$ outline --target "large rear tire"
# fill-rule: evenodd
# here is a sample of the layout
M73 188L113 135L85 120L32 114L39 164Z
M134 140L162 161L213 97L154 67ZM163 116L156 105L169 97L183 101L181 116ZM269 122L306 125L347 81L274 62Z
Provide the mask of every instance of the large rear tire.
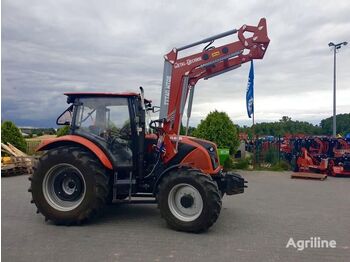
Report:
M75 224L79 224L96 216L105 204L108 194L109 188L108 184L109 178L105 169L91 152L79 147L73 147L65 146L49 150L40 158L35 171L31 179L31 187L29 190L32 194L33 202L37 207L39 212L43 214L46 220L51 220L56 224L70 225Z
M160 210L162 216L170 227L176 230L191 232L199 232L204 231L211 227L216 222L221 210L221 196L217 185L208 174L206 175L197 170L191 169L186 169L182 168L171 172L164 177L160 185L158 198Z

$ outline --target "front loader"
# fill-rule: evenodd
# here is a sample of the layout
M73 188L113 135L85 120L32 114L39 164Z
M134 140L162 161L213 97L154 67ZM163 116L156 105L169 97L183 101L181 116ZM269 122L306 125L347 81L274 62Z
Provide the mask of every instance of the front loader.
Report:
M70 134L56 139L44 141L37 150L44 151L30 180L32 185L29 190L32 194L33 202L46 219L63 225L79 224L97 215L105 203L125 201L132 203L147 198L158 204L162 216L171 228L189 232L199 232L207 229L215 223L221 210L221 199L224 194L231 195L243 193L246 181L239 175L225 172L220 164L216 145L212 142L192 137L179 135L181 121L188 96L189 98L187 116L190 117L195 85L200 78L207 79L236 68L254 59L262 59L269 43L266 20L262 18L257 26L244 25L239 30L235 29L179 48L175 48L165 56L164 70L159 118L148 123L147 113L155 110L150 101L144 98L143 89L139 93L65 93L69 107L57 119L57 125L70 125ZM179 52L205 43L204 51L178 59ZM218 47L211 46L215 40L238 33L238 40ZM246 32L250 32L251 36L246 38Z

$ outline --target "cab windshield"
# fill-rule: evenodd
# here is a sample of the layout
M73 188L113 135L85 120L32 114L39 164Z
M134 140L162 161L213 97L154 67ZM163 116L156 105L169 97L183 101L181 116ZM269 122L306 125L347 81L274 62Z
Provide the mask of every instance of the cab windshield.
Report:
M128 102L127 98L98 98L95 97L91 98L79 98L79 104L76 109L76 114L74 126L81 131L90 133L97 136L104 137L109 133L117 134L119 136L124 136L131 135L130 119L129 112Z

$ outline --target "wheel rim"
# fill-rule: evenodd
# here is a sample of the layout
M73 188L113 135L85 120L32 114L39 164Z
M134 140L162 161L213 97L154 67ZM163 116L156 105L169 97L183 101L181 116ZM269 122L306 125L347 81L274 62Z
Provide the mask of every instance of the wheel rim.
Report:
M62 211L70 211L74 209L80 205L84 198L86 191L86 185L85 180L81 172L75 167L69 164L63 163L65 164L60 164L53 167L46 173L43 182L43 194L45 198L49 205L57 210Z
M168 200L169 209L174 216L179 220L188 222L193 221L198 218L201 214L203 209L203 200L200 193L196 188L191 185L183 183L174 186L169 193Z

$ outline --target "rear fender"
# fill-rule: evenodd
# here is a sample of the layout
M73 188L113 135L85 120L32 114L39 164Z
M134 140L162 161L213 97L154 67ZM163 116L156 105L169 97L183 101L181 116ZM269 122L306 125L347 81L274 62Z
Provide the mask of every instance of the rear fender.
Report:
M59 147L65 145L69 144L78 145L83 147L87 149L93 153L107 169L113 170L113 166L112 163L108 157L102 150L102 149L95 144L89 140L80 136L72 135L67 135L65 136L59 137L57 138L44 140L39 146L36 150L37 151L42 151L51 149Z

